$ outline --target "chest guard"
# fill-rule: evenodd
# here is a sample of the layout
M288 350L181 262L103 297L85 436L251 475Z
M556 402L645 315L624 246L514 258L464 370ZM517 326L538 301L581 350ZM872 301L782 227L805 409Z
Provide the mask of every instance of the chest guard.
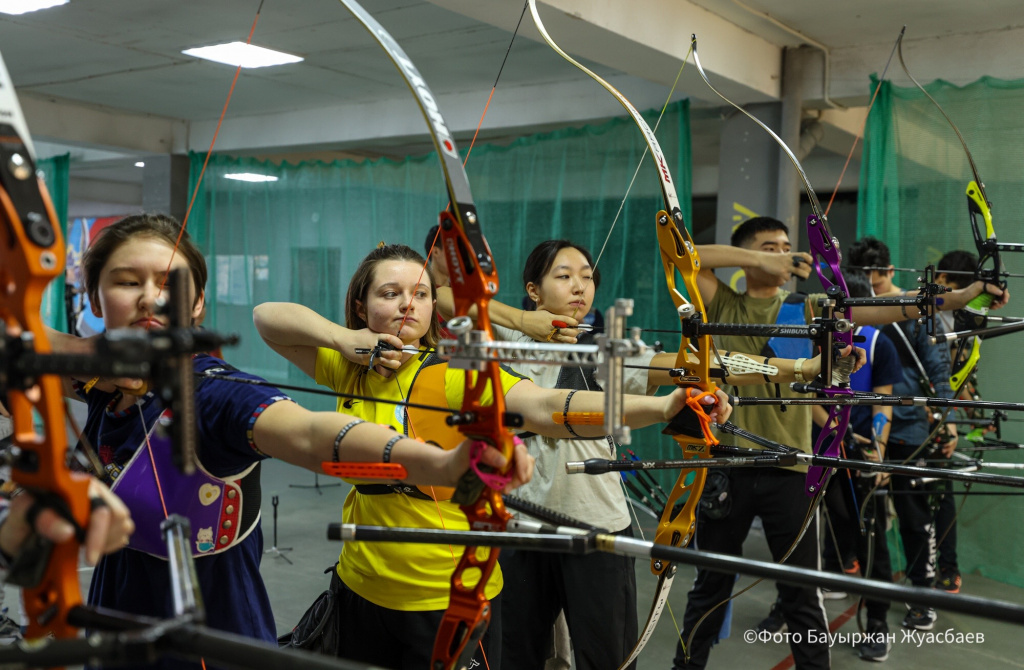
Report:
M190 547L193 557L209 556L228 550L243 541L259 524L261 503L260 463L256 462L238 474L221 478L210 474L199 462L193 475L184 475L173 465L170 439L158 428L150 434L150 449L143 443L120 472L111 488L127 505L136 523L136 530L131 536L128 547L167 560L166 544L159 530L166 513L182 515L189 520L191 527Z

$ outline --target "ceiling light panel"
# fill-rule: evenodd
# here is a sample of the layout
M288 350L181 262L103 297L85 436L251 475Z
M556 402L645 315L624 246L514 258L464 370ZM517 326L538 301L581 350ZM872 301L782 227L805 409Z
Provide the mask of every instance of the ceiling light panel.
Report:
M0 13L14 15L18 15L67 4L70 0L0 0Z
M212 61L245 68L257 68L295 63L303 61L302 57L237 41L229 43L182 50L183 54Z

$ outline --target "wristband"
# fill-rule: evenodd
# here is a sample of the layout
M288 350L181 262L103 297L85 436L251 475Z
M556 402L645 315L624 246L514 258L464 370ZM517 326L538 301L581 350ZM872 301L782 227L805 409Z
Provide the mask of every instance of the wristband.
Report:
M805 358L797 358L794 364L794 376L795 380L799 383L806 383L806 380L803 374L803 365L807 359Z

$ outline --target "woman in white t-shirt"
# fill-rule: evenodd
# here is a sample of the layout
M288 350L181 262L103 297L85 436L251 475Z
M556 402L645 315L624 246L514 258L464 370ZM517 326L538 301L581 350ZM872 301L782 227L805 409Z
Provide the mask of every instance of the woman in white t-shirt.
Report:
M581 556L506 550L500 558L506 585L502 605L502 619L517 623L503 628L502 656L507 668L541 668L550 654L552 625L564 610L578 670L606 668L627 658L638 636L634 558L602 554ZM588 250L567 240L549 240L538 244L527 259L523 273L524 290L537 311L523 313L491 301L491 315L497 339L524 342L544 341L577 342L575 325L590 311L601 279ZM566 475L565 462L616 457L616 446L610 438L573 439L531 435L525 441L536 462L532 481L518 490L517 495L529 501L615 533L632 536L631 519L619 472L594 476ZM675 385L667 370L674 367L676 354L648 352L625 360L623 392L650 395L660 386ZM563 368L526 362L510 364L514 371L533 380L539 387L600 391L593 368ZM795 361L771 358L768 362L780 369L774 381L794 381ZM762 374L730 375L730 384L764 383ZM802 375L817 376L821 361L817 357L802 362ZM443 313L449 312L449 294L441 288L437 307Z

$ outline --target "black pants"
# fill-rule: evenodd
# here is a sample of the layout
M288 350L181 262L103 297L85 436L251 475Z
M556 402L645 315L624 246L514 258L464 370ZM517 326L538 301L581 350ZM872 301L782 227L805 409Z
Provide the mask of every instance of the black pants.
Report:
M956 509L957 504L955 496L948 492L954 490L951 480L933 484L938 493L937 508L935 515L935 530L937 537L938 567L943 570L952 571L958 571Z
M435 639L445 610L425 611L400 611L379 606L363 598L342 584L338 591L341 611L339 657L395 670L422 670L429 668ZM492 600L492 618L488 629L481 641L486 658L485 664L479 643L469 667L499 670L501 666L501 595Z
M505 584L502 594L503 618L511 623L502 630L502 656L507 669L516 670L541 670L548 655L552 627L560 611L564 610L578 670L614 670L629 654L637 640L638 633L634 558L600 553L583 556L514 550L503 550L500 559ZM632 537L632 530L628 528L617 534Z
M906 574L909 581L916 586L933 587L935 574L934 567L936 538L935 531L935 513L929 500L930 496L912 493L921 490L911 488L909 477L893 475L890 480L895 510L899 521L900 534L907 563ZM890 440L888 447L887 460L901 462L909 456L917 448L917 444L906 444L898 440ZM901 491L913 492L902 496Z
M825 493L832 533L826 533L825 546L827 551L834 543L842 557L855 556L859 562L862 575L870 568L869 578L888 583L893 582L890 558L886 537L886 489L878 489L883 495L872 494L874 477L860 477L855 474L851 480L845 471L836 471ZM885 621L890 605L889 601L865 600L864 604L869 618ZM862 508L865 512L862 520L860 516Z
M823 541L822 554L823 566L826 571L840 573L855 559L859 560L857 548L859 530L857 517L859 511L853 501L852 494L849 489L850 480L844 471L837 471L829 482L823 503L826 514L826 527L823 531Z
M804 492L805 474L781 470L737 468L729 472L732 507L727 517L717 520L699 517L695 542L698 549L735 555L742 555L742 546L755 516L760 516L773 559L779 561L793 543L806 516L810 499ZM798 587L779 583L777 587L780 598L780 610L792 634L800 633L801 643L790 643L797 670L826 669L831 665L827 642L808 642L808 631L815 630L815 639L822 637L828 626L818 588ZM697 621L706 613L731 595L736 576L698 569L694 585L689 594L681 639L687 640ZM681 644L678 644L673 669L704 668L723 621L726 608L722 606L716 608L697 630L690 647L690 656L688 662ZM818 522L814 518L786 564L816 569L820 567Z

